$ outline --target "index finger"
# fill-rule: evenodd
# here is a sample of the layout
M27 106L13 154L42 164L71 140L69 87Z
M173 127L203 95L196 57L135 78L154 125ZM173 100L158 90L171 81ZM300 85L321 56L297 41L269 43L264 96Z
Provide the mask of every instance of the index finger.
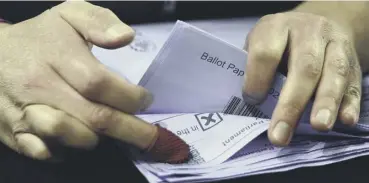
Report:
M135 147L153 157L156 161L160 161L170 163L176 163L186 161L189 155L189 146L180 138L171 132L158 126L153 125L133 115L128 114L102 104L94 103L77 94L75 95L70 95L68 99L58 104L63 110L79 119L93 131L120 141Z
M262 102L266 96L269 89L272 83L278 66L282 58L284 52L286 48L288 40L288 29L282 23L274 24L275 20L277 20L279 16L273 15L273 17L267 16L263 18L260 22L252 31L248 36L248 41L245 46L248 51L248 60L246 66L245 83L243 89L243 96L245 101L250 104L256 104Z
M131 114L148 107L153 101L153 97L147 89L129 82L128 80L111 71L108 67L103 64L90 52L85 48L79 47L74 49L71 53L62 58L60 62L55 62L51 63L52 68L73 88L82 96L94 102L101 103Z

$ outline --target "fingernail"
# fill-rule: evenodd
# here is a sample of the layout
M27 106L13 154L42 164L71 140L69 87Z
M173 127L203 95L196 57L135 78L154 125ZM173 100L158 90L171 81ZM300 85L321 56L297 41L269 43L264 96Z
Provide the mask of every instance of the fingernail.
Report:
M22 133L24 134L18 134L15 136L18 146L19 150L25 155L32 158L42 160L46 160L52 157L49 151L43 142L37 137L31 134L27 133Z
M291 134L291 128L289 124L283 121L279 121L275 126L272 133L274 139L280 143L283 144L287 143L289 141Z
M244 92L243 91L243 96L242 94L243 99L245 102L246 103L253 105L259 104L261 100L262 101L263 99L263 95L257 94L252 95L252 96Z
M330 110L326 109L322 109L320 110L319 110L316 116L316 120L321 124L325 126L330 127L331 123L331 114Z
M153 102L154 99L153 94L149 93L151 92L146 91L145 93L146 93L144 97L143 96L141 111L143 111L150 107L150 106Z
M118 39L122 37L123 36L129 35L133 35L134 33L133 29L130 27L124 24L117 24L109 28L106 32L112 40L113 39Z
M348 124L350 125L353 125L357 123L359 119L358 118L357 112L353 109L352 108L348 109L345 113L345 116L348 116L346 117L348 121L350 121L352 122ZM342 121L345 123L346 122L347 124L347 121L346 120Z
M354 122L354 124L358 123L359 119L359 117L356 111L354 110L353 109L351 114L353 118Z

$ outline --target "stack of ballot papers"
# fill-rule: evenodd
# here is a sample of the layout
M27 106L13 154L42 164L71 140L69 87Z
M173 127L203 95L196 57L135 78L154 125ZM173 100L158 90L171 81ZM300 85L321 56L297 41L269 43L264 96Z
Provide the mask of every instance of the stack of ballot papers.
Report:
M100 60L114 71L132 82L148 89L154 96L154 102L150 108L137 116L150 123L159 125L173 132L190 145L191 159L187 162L180 164L168 164L149 161L133 150L129 154L136 166L149 182L207 182L268 173L286 171L302 167L319 166L342 161L369 154L369 120L368 116L369 106L369 77L363 77L363 93L360 118L359 123L354 126L345 126L339 120L330 132L316 132L309 123L309 117L312 101L308 105L301 119L289 147L276 147L269 142L266 134L272 113L286 78L284 75L277 73L273 84L265 101L259 105L249 105L242 100L242 90L247 60L247 52L243 50L241 46L232 44L188 23L177 21L166 36L159 34L165 40L155 42L137 29L138 35L130 46L107 53L97 48L92 51ZM119 65L116 56L121 60L127 59L128 54L131 64ZM115 66L107 56L114 57ZM134 62L138 62L136 66L132 66ZM244 40L246 37L238 37Z

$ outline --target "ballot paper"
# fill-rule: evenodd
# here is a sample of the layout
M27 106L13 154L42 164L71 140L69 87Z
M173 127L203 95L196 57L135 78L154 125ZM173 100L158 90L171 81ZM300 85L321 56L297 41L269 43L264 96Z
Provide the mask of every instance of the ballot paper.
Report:
M148 41L135 40L130 47L124 48L122 52L138 51L137 58L142 61L138 67L136 77L129 77L135 74L128 72L121 72L107 61L103 62L113 71L118 73L132 82L148 89L154 96L154 103L146 110L136 116L151 124L157 124L171 131L185 141L190 147L191 159L187 162L180 164L170 164L154 162L133 151L129 154L138 170L144 175L149 182L207 182L268 173L286 171L302 167L319 166L338 162L369 154L369 118L369 77L363 77L363 93L359 123L354 126L345 126L339 120L330 132L317 132L310 126L309 122L312 100L309 104L300 121L289 147L275 147L268 140L266 133L273 110L286 77L278 73L265 101L259 105L249 105L243 101L241 90L244 80L247 57L247 52L240 47L230 43L188 23L178 20L163 41L159 44L152 44ZM94 51L95 55L103 60L102 53Z

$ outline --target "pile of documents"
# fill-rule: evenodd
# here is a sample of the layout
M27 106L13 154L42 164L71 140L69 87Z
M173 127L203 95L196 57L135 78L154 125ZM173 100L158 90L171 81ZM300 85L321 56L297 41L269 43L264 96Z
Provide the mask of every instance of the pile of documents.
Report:
M317 166L338 162L369 154L369 120L368 116L369 106L369 77L363 77L363 93L360 119L358 124L353 127L345 126L338 120L333 130L328 132L317 132L309 125L310 103L300 121L290 145L284 148L272 146L266 135L271 115L276 104L285 78L283 74L277 74L273 85L266 100L262 104L253 106L245 103L242 99L241 89L243 85L247 58L247 53L241 48L220 39L213 35L185 22L177 21L166 40L159 48L154 48L147 39L135 40L130 47L137 52L148 52L141 55L138 59L154 55L152 62L141 65L144 71L135 78L128 77L131 81L148 89L154 94L155 101L147 111L137 116L150 123L157 124L173 132L189 144L191 149L191 161L181 164L169 164L152 162L145 160L137 154L131 152L132 160L149 182L206 182L295 169L300 167ZM129 73L117 72L126 78ZM150 52L150 48L159 50ZM100 53L95 52L98 57Z

